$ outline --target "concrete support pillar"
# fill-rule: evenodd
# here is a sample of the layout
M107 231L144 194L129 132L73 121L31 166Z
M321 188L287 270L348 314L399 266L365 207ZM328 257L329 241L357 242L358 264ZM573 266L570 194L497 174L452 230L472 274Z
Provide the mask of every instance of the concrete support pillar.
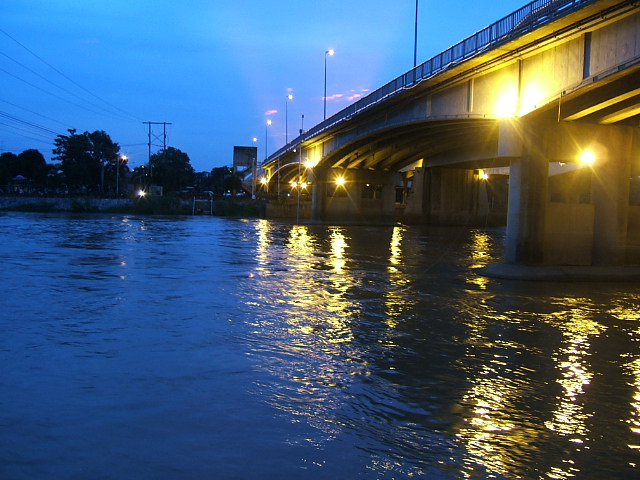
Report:
M531 264L542 264L543 256L545 207L547 194L548 160L540 155L529 154L511 161L509 193L509 203L507 219L506 261L510 263Z
M393 223L395 216L395 187L393 172L369 170L319 168L315 167L314 171L312 195L312 219L318 221L389 223ZM343 177L345 181L344 185L338 185L335 180L339 177Z
M511 151L523 154L511 160L510 169L509 200L507 219L507 233L505 259L508 263L531 264L541 264L543 260L544 244L545 208L547 199L548 179L548 158L543 154L540 129L529 127L520 135L512 137L513 142L522 143L513 145Z
M317 221L324 219L324 209L326 193L326 184L327 169L319 167L317 167L312 170L309 170L310 180L312 183L312 219Z
M473 170L469 169L438 167L428 168L428 190L426 195L425 206L428 222L432 224L449 225L470 225L477 223L478 209L478 179Z
M596 145L594 149L596 161L593 167L592 190L592 200L594 211L593 265L621 265L625 264L629 207L630 170L633 138L631 129L624 127L599 126Z
M425 182L427 168L418 167L415 170L412 182L412 187L403 212L403 220L415 224L425 223L428 217L425 206L427 190Z
M538 123L530 122L519 127L522 133L512 138L521 138L522 155L512 159L511 165L506 250L506 262L525 264L584 265L616 266L625 264L627 254L631 165L634 149L634 133L632 128L571 122L558 122ZM581 168L590 169L591 181L591 203L576 203L571 191L571 184L564 185L567 194L552 200L548 198L548 162L578 162L581 152L590 149L595 157L595 164Z

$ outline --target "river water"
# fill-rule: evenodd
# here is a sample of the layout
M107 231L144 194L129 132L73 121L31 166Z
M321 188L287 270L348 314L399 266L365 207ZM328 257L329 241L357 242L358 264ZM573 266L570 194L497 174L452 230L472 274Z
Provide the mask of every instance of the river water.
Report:
M483 276L480 267L501 260L505 229L301 226L262 220L234 220L206 217L171 218L97 215L0 213L0 479L459 479L637 479L640 472L640 287L635 284L585 283L543 283L496 280Z

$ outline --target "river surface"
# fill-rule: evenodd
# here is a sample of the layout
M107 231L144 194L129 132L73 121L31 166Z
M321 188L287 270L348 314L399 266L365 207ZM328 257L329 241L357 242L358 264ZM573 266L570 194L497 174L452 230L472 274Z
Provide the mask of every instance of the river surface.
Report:
M299 226L269 221L194 217L171 218L98 215L0 213L0 479L15 479L553 479L640 479L640 288L637 284L505 282L485 277L479 268L502 259L504 229Z

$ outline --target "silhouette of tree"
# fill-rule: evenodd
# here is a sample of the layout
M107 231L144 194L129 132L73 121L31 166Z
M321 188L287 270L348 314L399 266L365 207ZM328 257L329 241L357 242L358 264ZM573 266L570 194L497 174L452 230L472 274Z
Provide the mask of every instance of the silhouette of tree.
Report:
M3 152L0 156L0 184L4 187L14 177L19 173L17 173L18 157L14 153L8 152Z
M32 181L34 185L40 186L44 185L47 177L48 169L46 161L43 155L37 149L29 149L24 151L17 156L17 174L22 175Z
M58 135L54 141L54 160L59 160L64 179L69 186L74 189L91 190L98 187L101 191L105 191L104 176L104 167L107 162L117 162L119 147L104 131L85 132L77 135L75 129L68 129L69 135Z
M89 133L88 135L91 146L91 152L94 162L97 162L100 166L100 180L101 192L105 194L105 166L108 164L116 165L116 163L119 158L119 145L113 142L108 134L102 130ZM110 180L113 187L115 184L115 175Z
M183 187L193 185L195 173L191 164L188 155L180 150L173 147L169 147L153 155L150 159L152 183L156 185L162 185L164 192L168 193L180 191Z

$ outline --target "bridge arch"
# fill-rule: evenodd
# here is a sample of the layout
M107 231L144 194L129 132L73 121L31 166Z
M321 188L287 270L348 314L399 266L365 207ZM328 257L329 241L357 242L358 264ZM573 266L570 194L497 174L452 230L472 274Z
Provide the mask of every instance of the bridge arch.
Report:
M554 262L618 264L626 257L640 263L640 189L630 193L630 186L640 171L640 90L637 86L640 79L640 7L636 1L607 0L537 0L392 81L314 127L271 156L263 167L271 174L278 172L280 179L293 179L309 159L313 165L308 176L313 185L312 218L325 221L396 220L400 202L404 220L409 212L418 222L464 222L487 205L487 183L481 183L479 168L509 168L507 258L514 262ZM592 137L599 137L607 152L618 152L592 168L592 185L601 177L615 179L583 196L592 202L584 205L573 201L580 196L550 178L550 164L575 161L578 144L588 144ZM331 184L338 171L349 177L342 191ZM397 187L406 189L411 181L410 192L398 202ZM588 175L565 173L560 178L571 181ZM575 249L568 238L582 244ZM473 197L478 203L465 202ZM504 109L497 109L504 99Z

